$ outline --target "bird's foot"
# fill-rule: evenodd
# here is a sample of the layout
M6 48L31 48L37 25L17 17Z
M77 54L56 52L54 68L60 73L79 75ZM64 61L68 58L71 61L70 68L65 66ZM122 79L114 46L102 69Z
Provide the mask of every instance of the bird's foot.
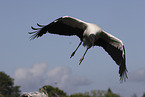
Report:
M84 58L84 55L80 60L79 66L80 65Z
M72 53L70 58L72 58L74 56L75 52Z

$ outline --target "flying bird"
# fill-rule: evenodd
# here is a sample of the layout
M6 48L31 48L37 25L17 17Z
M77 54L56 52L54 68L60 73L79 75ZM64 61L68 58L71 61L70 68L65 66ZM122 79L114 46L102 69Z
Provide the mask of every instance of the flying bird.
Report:
M109 54L119 67L120 80L123 81L124 79L124 82L127 77L128 79L127 74L126 62L125 53L125 48L122 41L121 40L106 32L97 25L92 23L88 23L78 19L68 16L64 16L55 20L47 25L41 25L37 23L37 24L39 27L40 28L35 28L31 26L32 29L36 31L32 32L29 32L29 34L33 34L30 38L30 39L34 39L40 37L45 34L48 33L61 35L70 36L76 35L77 36L80 38L80 42L76 49L75 49L73 53L72 53L70 58L74 56L74 55L82 43L83 43L83 46L87 48L81 59L80 60L80 65L84 58L89 48L96 46L100 46L104 48L105 51Z

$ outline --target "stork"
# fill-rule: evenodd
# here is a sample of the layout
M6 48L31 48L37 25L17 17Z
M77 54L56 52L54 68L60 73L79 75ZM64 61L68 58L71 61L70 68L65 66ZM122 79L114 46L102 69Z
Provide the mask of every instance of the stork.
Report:
M82 43L83 43L83 46L87 48L81 59L80 60L80 65L84 58L89 48L96 46L100 46L104 48L105 51L109 54L119 67L120 80L123 81L124 79L124 82L127 77L128 79L127 74L126 62L125 53L125 48L122 41L121 40L106 32L97 25L92 23L88 23L78 19L68 16L64 16L55 20L47 25L41 25L37 23L37 24L39 27L40 28L35 28L31 26L32 29L36 31L32 32L29 32L29 34L33 34L30 38L30 39L34 39L40 37L44 34L48 33L61 35L70 36L75 35L79 37L80 38L80 42L76 49L75 49L73 53L72 53L70 58L73 57L76 52Z

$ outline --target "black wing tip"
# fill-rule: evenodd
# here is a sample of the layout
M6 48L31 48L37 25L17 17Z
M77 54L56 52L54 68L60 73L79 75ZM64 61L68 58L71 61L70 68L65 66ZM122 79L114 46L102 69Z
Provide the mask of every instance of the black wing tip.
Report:
M47 26L45 25L41 25L37 23L37 26L42 27Z
M126 61L125 52L125 48L123 44L123 52L124 52L122 56L122 61L119 68L120 79L121 83L126 81L126 79L128 79L127 73L128 71L126 65Z
M28 34L33 34L37 32L35 31L33 32L28 32Z
M37 23L37 26L41 28L36 28L32 26L31 25L31 29L35 30L39 30L46 26L47 25L41 25Z
M38 38L38 33L41 28L36 28L32 26L31 25L31 29L36 31L31 32L28 32L28 34L33 34L33 35L29 37L31 41L32 40L34 40L37 36Z
M28 38L30 38L30 40L34 40L37 36L38 37L37 33L36 33Z
M31 29L35 30L39 30L41 28L35 28L32 26L31 25Z
M126 81L126 79L128 79L127 73L128 71L126 68L123 73L120 73L120 82L122 83Z
M37 26L40 28L36 28L32 26L31 25L31 29L35 31L31 32L29 32L27 33L32 34L34 35L30 36L30 40L34 40L36 38L40 37L48 31L43 29L47 28L45 26L47 25L41 25L37 23Z
M127 73L128 71L125 64L122 64L119 68L120 80L121 83L126 81L126 79L128 79Z

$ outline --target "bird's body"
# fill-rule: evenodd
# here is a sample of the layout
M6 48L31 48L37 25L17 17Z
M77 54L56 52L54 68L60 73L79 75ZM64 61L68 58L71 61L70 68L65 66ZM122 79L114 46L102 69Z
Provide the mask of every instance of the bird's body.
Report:
M37 24L37 25L42 28L34 28L32 27L33 30L37 30L34 32L30 33L28 34L32 34L31 39L34 39L42 36L42 35L47 33L47 32L52 34L56 34L68 36L76 35L80 38L80 42L81 41L76 49L72 54L71 57L74 56L75 53L79 47L82 43L83 41L83 46L86 46L87 48L83 56L80 60L80 65L82 61L83 60L85 55L89 48L90 48L93 46L100 46L104 48L105 50L119 66L119 72L121 80L127 78L127 72L125 58L125 49L123 44L121 40L108 33L103 30L97 25L92 23L88 23L72 17L66 16L63 17L59 18L49 24L44 26ZM32 33L36 33L34 34Z
M95 38L93 39L97 40L100 36L101 32L103 31L100 27L95 24L90 23L86 23L87 25L87 27L83 34L83 46L87 46L87 48L88 48L92 47L92 43L89 38L89 37L91 34L95 35Z

